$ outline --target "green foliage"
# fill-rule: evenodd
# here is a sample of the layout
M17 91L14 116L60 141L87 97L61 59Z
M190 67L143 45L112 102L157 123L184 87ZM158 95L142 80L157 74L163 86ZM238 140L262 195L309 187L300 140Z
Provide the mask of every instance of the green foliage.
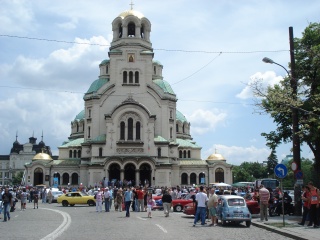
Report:
M20 185L23 177L23 172L20 171L18 172L17 173L13 175L12 180L12 184L15 185Z
M298 109L299 125L299 129L298 133L301 143L306 143L314 154L315 160L313 167L316 173L316 176L320 176L320 23L311 23L306 28L302 34L302 38L294 38L294 44L295 66L295 81L289 76L276 85L263 89L259 79L250 86L256 98L256 105L260 112L268 114L272 117L277 126L276 129L268 133L260 134L265 137L267 141L267 146L274 150L282 143L287 143L292 141L292 108ZM296 95L292 93L292 84L297 84L298 91ZM320 187L320 178L316 177L315 181L316 185Z

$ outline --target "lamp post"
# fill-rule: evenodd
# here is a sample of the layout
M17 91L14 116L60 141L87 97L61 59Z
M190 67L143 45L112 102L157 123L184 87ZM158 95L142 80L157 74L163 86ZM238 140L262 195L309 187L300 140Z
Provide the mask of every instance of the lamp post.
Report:
M287 73L290 78L290 83L292 91L292 96L293 100L297 100L297 80L295 77L295 64L294 51L293 32L293 28L289 26L289 37L290 47L291 69L291 75L285 67L280 64L273 61L272 59L265 57L262 61L266 63L275 64L283 68ZM299 130L299 122L298 109L295 107L291 107L292 117L292 138L293 148L292 146L293 154L293 160L297 165L297 170L300 171L301 169L300 145L300 139L298 134ZM294 189L294 195L295 205L295 215L302 215L301 198L301 189L300 185L295 184Z

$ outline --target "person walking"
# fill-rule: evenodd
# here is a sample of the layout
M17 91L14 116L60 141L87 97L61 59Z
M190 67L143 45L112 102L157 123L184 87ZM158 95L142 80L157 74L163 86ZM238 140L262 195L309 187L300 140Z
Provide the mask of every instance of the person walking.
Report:
M53 199L52 188L50 188L47 194L48 199L48 203L51 204Z
M302 188L303 192L301 198L303 202L303 214L301 222L298 223L298 224L303 226L305 223L307 219L307 217L309 213L309 209L310 207L309 202L310 188L307 186L303 186Z
M105 207L105 212L109 212L110 198L110 192L107 186L104 191L104 195Z
M164 210L165 217L169 217L169 213L171 208L172 198L168 191L169 190L166 190L162 197L163 208Z
M21 211L24 211L26 209L26 205L28 194L29 193L27 193L25 188L24 187L20 195L21 205Z
M202 226L206 224L205 222L206 208L207 208L206 205L208 201L208 199L207 195L203 192L204 190L203 186L200 186L200 193L199 191L196 195L197 207L197 211L195 216L194 221L193 227L195 227L199 219L201 219L201 224Z
M218 197L215 192L215 189L213 188L211 188L209 196L208 205L209 215L211 218L212 223L208 226L217 226L216 221L216 212L218 204Z
M126 217L130 217L130 207L132 200L132 192L130 188L128 187L125 191L124 195L124 199L126 212Z
M39 191L37 189L36 187L33 192L33 195L34 207L35 210L36 205L38 210L38 203L39 195Z
M46 203L47 199L47 190L45 187L42 192L42 203Z
M12 195L9 191L8 187L6 187L4 193L2 195L3 206L4 218L3 222L7 222L7 220L10 220L10 207L13 207L13 199Z
M267 221L268 221L268 217L267 213L268 205L270 197L270 193L269 193L268 189L265 188L261 183L259 191L260 207L260 221L266 220Z
M152 209L155 204L155 202L152 197L152 193L148 193L147 198L147 208L148 218L152 218L151 213L152 213Z

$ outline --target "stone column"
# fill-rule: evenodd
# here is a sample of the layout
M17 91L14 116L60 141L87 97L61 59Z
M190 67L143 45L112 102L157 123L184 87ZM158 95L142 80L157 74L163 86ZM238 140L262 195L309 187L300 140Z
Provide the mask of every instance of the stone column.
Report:
M140 173L139 169L136 169L135 172L135 183L137 187L139 185Z

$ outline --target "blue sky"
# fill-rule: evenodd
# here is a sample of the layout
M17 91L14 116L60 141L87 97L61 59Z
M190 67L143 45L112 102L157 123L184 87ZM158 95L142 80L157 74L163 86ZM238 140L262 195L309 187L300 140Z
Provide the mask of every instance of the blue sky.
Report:
M253 102L252 94L246 85L256 79L262 79L265 84L274 84L285 76L284 70L276 65L266 64L261 61L263 57L268 57L287 67L290 60L289 49L289 26L293 27L295 37L301 37L302 32L310 22L320 22L320 1L314 0L299 1L271 0L220 1L212 0L193 1L189 0L147 0L135 0L133 8L149 19L152 25L151 39L155 54L154 59L159 61L164 65L163 73L164 79L170 83L178 98L177 107L191 123L191 132L194 139L202 147L202 158L206 159L210 154L216 152L222 154L230 164L239 164L244 161L265 161L270 153L261 134L276 129L270 116L257 114ZM79 112L84 108L83 95L99 74L98 64L108 57L108 46L112 38L111 22L122 12L129 9L130 0L66 0L47 1L1 0L0 16L0 154L9 154L17 131L19 143L26 143L33 134L40 142L42 130L44 134L44 142L51 147L54 154L58 154L57 147L70 136L70 123ZM291 144L282 144L276 151L279 160L290 154ZM307 146L302 146L302 157L313 158L312 153ZM7 36L17 36L61 41L41 41ZM71 42L91 43L89 44L76 44Z

